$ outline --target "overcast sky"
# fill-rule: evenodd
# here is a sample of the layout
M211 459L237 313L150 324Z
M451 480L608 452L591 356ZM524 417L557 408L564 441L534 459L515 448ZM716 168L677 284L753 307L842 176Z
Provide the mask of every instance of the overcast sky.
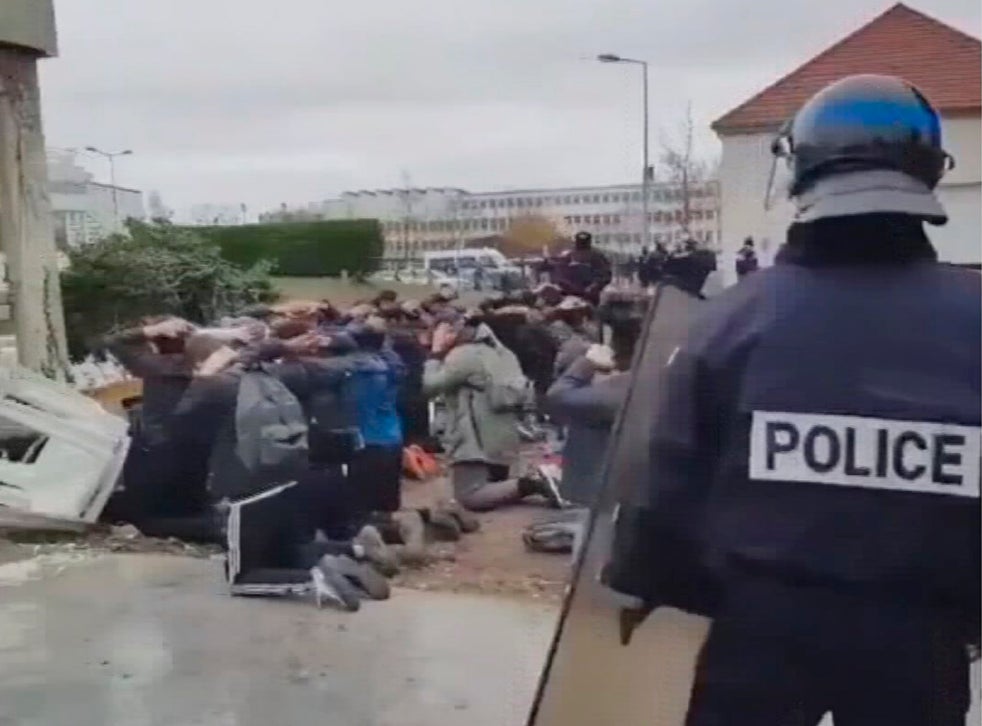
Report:
M56 0L61 57L42 62L42 88L48 144L57 147L132 148L135 155L117 162L118 183L161 192L167 205L182 211L196 202L246 203L253 213L287 202L292 205L331 197L347 189L399 186L407 174L413 186L459 186L472 190L619 183L641 176L640 69L591 61L597 53L612 52L650 61L653 145L677 130L691 101L701 153L713 155L718 149L709 122L890 6L887 0L823 0L819 14L813 4L770 0L237 0ZM979 0L912 0L911 5L978 36ZM101 179L109 174L103 160L85 157L84 164Z

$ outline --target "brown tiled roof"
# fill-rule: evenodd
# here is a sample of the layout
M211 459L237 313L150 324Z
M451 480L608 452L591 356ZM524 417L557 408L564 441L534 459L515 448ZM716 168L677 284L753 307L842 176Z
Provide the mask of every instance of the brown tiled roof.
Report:
M982 44L978 39L908 7L901 2L714 122L711 127L720 134L746 133L775 127L793 115L808 98L829 83L844 76L860 73L868 73L900 76L917 86L941 112L952 115L976 112L982 107Z

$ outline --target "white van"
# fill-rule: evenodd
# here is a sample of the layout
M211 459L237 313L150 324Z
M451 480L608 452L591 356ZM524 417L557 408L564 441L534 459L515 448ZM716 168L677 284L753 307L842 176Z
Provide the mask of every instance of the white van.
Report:
M423 259L423 270L437 272L452 276L463 275L472 276L474 271L479 267L486 273L518 273L519 269L510 263L507 259L498 249L487 248L467 248L452 250L424 252Z

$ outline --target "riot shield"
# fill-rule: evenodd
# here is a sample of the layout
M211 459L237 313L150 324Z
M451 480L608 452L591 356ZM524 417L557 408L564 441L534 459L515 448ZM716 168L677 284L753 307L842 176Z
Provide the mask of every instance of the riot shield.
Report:
M567 594L527 724L531 726L566 726L570 724L617 724L621 726L681 726L685 720L697 654L707 634L709 620L673 607L658 607L630 637L628 631L643 618L636 616L644 603L620 595L601 582L601 574L609 564L620 512L644 512L651 487L650 435L666 369L678 347L686 338L692 317L703 303L698 297L664 282L654 289L636 349L631 384L616 423L604 465L604 487L592 509L583 544L578 552Z

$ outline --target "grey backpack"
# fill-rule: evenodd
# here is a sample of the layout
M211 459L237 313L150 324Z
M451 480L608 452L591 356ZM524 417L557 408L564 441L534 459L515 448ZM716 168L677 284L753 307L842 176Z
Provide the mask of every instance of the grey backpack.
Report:
M283 383L260 367L244 373L239 386L235 416L237 441L236 446L237 455L249 474L266 477L293 476L307 465L308 457L308 427L305 414L298 400Z
M499 341L493 347L494 355L484 358L484 365L488 380L485 389L490 409L497 413L513 412L518 413L528 410L534 403L534 391L531 383L525 376L515 355Z

